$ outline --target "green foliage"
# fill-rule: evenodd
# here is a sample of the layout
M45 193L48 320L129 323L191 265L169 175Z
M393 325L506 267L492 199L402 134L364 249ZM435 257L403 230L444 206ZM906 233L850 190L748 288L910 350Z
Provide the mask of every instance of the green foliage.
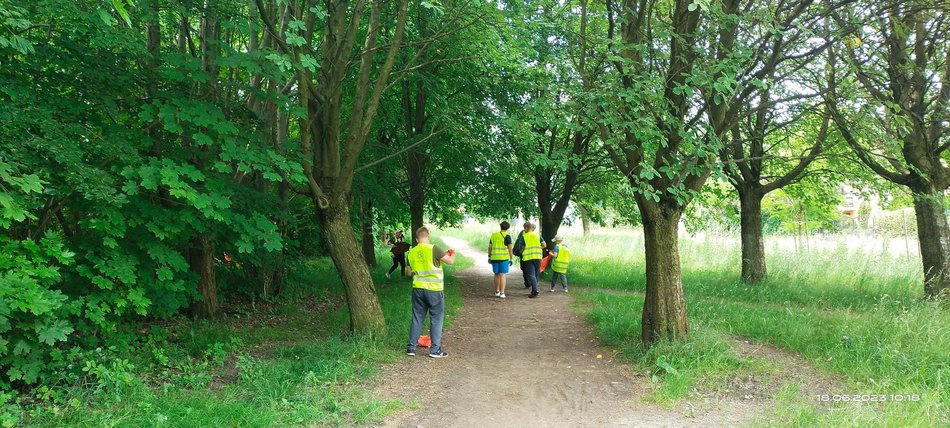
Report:
M831 183L816 183L806 178L803 182L775 191L764 198L762 208L765 216L776 220L782 231L792 234L799 234L822 229L828 230L833 228L835 223L840 217L837 211L837 207L842 201L842 194Z
M93 425L149 425L153 424L247 426L351 425L372 423L407 403L382 402L365 391L369 377L376 373L378 365L394 361L403 349L411 313L408 307L409 284L392 282L378 288L380 299L389 327L386 335L349 336L345 331L348 321L347 309L341 305L344 291L331 260L324 257L297 266L291 273L287 293L275 300L213 322L180 320L166 325L154 325L127 346L90 350L76 359L83 375L68 380L62 388L35 390L36 395L47 394L45 406L17 405L13 396L0 396L0 422L26 423L32 426ZM471 260L461 260L449 270L446 291L449 326L461 305L460 290L451 273L471 265ZM374 279L383 284L385 267L373 273Z
M197 274L188 263L191 241L201 234L215 236L217 250L239 257L247 269L286 246L275 222L283 217L277 197L267 191L279 181L300 181L301 168L264 143L259 123L240 99L223 96L252 90L247 82L220 80L215 71L248 80L249 73L262 70L251 54L220 49L226 54L203 52L204 58L162 49L158 61L148 68L145 31L128 31L127 25L143 30L149 20L131 20L126 2L43 0L18 8L2 8L3 28L27 40L0 45L4 66L0 76L0 141L0 249L0 385L5 390L38 384L53 385L82 370L94 378L115 367L77 366L78 352L120 340L123 323L173 316L196 300ZM243 22L237 16L221 15L214 18L224 22ZM122 27L106 21L105 15L123 20ZM47 31L23 31L30 25ZM32 25L19 21L29 15Z

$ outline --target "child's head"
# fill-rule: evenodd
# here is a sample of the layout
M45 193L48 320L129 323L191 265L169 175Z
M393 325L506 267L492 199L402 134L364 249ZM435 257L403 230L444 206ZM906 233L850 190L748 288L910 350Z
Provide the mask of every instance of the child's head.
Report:
M564 238L560 235L556 235L554 239L554 242L558 244L562 243L563 239Z
M508 221L504 221L500 223L500 227L502 231L506 231L509 230L510 226L510 224Z

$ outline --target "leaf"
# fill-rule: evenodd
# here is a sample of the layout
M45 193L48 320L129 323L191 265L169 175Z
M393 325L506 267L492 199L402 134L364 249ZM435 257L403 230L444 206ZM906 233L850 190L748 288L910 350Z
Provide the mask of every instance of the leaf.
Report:
M300 56L301 64L312 72L316 72L319 67L319 65L316 59L310 55L305 54Z
M35 331L38 333L38 338L40 342L45 343L49 345L53 345L57 342L66 340L68 334L72 333L73 329L66 320L56 320L54 321L47 321L35 327Z
M110 14L105 10L101 8L97 10L99 16L103 22L104 23L108 26L112 26L114 22L112 15Z

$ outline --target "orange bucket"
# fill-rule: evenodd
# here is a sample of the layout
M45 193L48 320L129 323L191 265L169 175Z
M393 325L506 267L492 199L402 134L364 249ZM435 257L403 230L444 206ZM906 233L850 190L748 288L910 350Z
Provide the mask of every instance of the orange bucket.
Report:
M422 335L424 336L420 336L418 343L418 346L421 347L429 348L431 345L431 340L430 336Z

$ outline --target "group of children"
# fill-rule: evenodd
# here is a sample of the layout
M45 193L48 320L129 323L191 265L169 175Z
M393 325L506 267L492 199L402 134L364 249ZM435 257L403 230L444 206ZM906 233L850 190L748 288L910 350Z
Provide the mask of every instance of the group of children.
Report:
M401 230L394 234L389 241L394 264L387 274L388 279L397 267L402 267L404 276L408 260L408 275L412 277L411 309L412 315L406 352L408 356L415 356L418 348L424 321L428 314L430 322L430 341L428 354L432 358L445 358L448 354L441 349L441 334L445 311L443 264L454 264L456 252L452 249L444 250L430 243L430 234L427 228L422 227L415 231L416 246L410 247L404 238ZM536 233L534 224L525 223L524 230L513 243L508 231L510 224L506 220L500 224L500 231L491 235L488 252L493 271L497 298L505 298L506 276L515 256L520 257L520 265L525 278L525 287L531 289L530 298L538 297L538 284L544 252L548 252L553 273L550 292L554 292L559 280L564 292L568 291L566 274L570 263L571 253L560 236L554 237L554 249L548 249L546 242Z
M553 249L548 249L547 243L536 231L536 226L529 222L524 223L524 229L513 243L508 231L510 227L510 222L504 221L500 224L500 230L491 235L488 249L489 259L494 275L495 297L506 298L506 276L515 256L519 257L521 270L524 276L525 288L531 288L529 298L536 298L539 294L539 282L545 251L548 255L550 267L553 271L550 291L554 292L559 281L564 292L568 291L567 279L566 275L570 264L571 252L563 242L563 238L559 235L555 237Z

